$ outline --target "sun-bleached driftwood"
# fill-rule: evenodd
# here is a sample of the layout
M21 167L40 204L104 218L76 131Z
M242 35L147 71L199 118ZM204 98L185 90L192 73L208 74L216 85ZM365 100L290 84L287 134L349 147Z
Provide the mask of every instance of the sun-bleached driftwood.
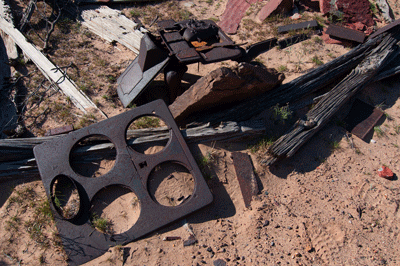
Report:
M129 19L118 10L112 9L106 6L95 9L89 9L82 11L81 15L82 25L86 27L91 31L105 40L111 43L116 42L120 43L137 54L139 53L140 46L140 42L144 32L147 32L141 25Z
M268 150L269 157L260 162L264 164L270 165L279 159L291 157L301 146L325 125L330 119L351 97L365 86L368 82L373 80L374 76L378 73L380 69L384 68L390 60L396 57L400 36L400 27L396 27L387 37L379 36L367 42L376 41L380 42L378 46L373 50L368 55L357 67L319 101L314 108L307 113L305 120L301 120L297 121L287 134L280 137Z
M50 140L61 137L62 136L50 136L48 137L17 139L8 139L0 140L0 182L14 178L39 176L33 153L33 147ZM193 128L186 129L181 131L184 138L188 143L194 143L218 141L220 142L238 140L249 137L262 136L265 132L265 124L261 121L246 121L248 122L236 123L237 122L222 123L219 127L213 128L208 124ZM134 145L142 143L150 143L169 139L169 134L168 130L165 126L164 128L149 129L127 130L128 145ZM75 154L85 155L85 159L90 159L92 155L93 157L104 156L113 151L114 147L113 143L102 143L104 144L88 145L75 150Z
M32 44L28 42L20 31L18 30L10 23L3 18L0 18L0 28L14 40L14 41L35 64L41 71L52 83L54 85L61 89L64 94L71 99L72 103L82 111L85 113L87 113L89 109L97 111L105 117L107 116L81 91L78 89L76 85L62 70L58 68L51 62Z
M6 47L8 57L10 60L14 60L18 58L18 52L14 41L11 37L6 34L5 34L3 30L0 30L0 34ZM0 17L12 24L13 20L12 13L7 0L0 0Z

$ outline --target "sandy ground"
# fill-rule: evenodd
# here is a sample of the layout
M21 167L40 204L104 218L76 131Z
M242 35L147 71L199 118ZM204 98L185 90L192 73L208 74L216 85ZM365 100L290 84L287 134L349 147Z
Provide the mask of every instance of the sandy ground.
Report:
M368 86L357 97L385 111L386 119L373 133L373 142L367 143L349 134L340 126L346 110L339 114L291 158L269 167L260 166L258 160L264 157L265 148L259 147L260 139L237 143L213 143L191 144L190 149L201 166L206 169L204 175L215 200L212 204L189 216L125 246L111 247L108 253L84 265L214 265L219 258L229 265L399 265L399 256L400 184L397 177L393 180L387 180L378 176L377 170L384 164L396 174L400 173L399 153L400 113L400 78L394 77ZM33 180L20 180L1 184L0 211L0 265L67 265L67 258L57 234L57 228L52 220L48 202L40 178ZM57 64L66 65L72 60L79 68L79 74L71 68L71 74L81 86L86 86L89 95L107 115L112 116L124 111L115 94L115 80L136 55L120 45L111 45L81 28L72 28L67 38L55 31L58 41L57 48L49 55ZM316 57L325 63L351 49L338 45L320 43L317 35L311 39L282 50L274 49L258 57L256 61L284 72L287 82L318 66L311 58ZM77 127L96 122L96 116L83 117L60 93L47 93L46 102L30 102L26 117L26 125L31 134L40 135L50 128L72 123ZM104 233L126 231L140 216L140 203L132 192L113 188L98 193L92 212L110 221L111 230ZM154 170L152 184L149 189L153 199L164 205L177 205L193 192L193 178L183 169L167 166L165 171ZM241 151L251 156L261 193L253 199L251 208L245 208L231 157L233 151ZM270 25L254 20L257 9L261 9L262 3L251 7L233 40L240 42L245 39L251 42L274 36ZM189 10L197 18L220 18L227 1L193 1L189 6L187 1L175 2L183 10ZM143 23L148 26L153 15L169 9L168 2L121 8L127 16L140 10ZM230 66L233 62L222 62L205 66L190 65L188 73L201 76L220 66ZM108 157L86 174L95 178L114 165ZM186 220L197 238L196 244L184 248L183 243L190 235L183 225ZM42 78L37 73L23 83L33 91ZM148 154L159 152L164 145L151 147L138 147L138 151ZM398 19L400 9L396 0L388 0ZM166 237L181 237L175 241L162 241ZM312 18L319 13L305 12L304 16ZM32 72L34 67L28 64L27 71ZM289 126L278 123L276 127L283 128ZM63 111L68 110L68 117Z

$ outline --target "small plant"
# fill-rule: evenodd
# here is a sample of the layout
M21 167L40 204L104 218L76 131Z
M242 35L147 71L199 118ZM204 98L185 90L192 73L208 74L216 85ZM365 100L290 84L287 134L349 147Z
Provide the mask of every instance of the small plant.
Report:
M93 214L92 221L92 223L93 227L94 227L101 232L107 234L111 234L112 232L112 223L108 220L105 218L100 217L96 214Z
M284 106L280 107L279 108L279 104L278 104L273 107L273 112L274 120L279 120L283 123L286 123L284 122L292 117L292 112L290 109L288 104Z
M384 131L382 130L380 126L375 126L374 128L374 132L376 133L378 137L382 137L384 135Z
M320 65L324 64L323 61L322 61L318 58L319 57L315 55L312 59L312 62L316 65Z
M323 42L323 41L320 37L316 36L315 38L314 36L314 42L318 44L322 44Z
M141 13L139 10L135 9L131 10L129 11L131 12L129 12L132 17L138 17L142 14Z
M333 59L337 58L336 57L333 53L328 53L327 55Z
M400 132L400 125L395 125L394 128L396 134L399 134Z
M278 71L280 72L284 72L287 71L288 67L287 69L287 66L281 65L278 67Z
M213 0L206 0L206 3L210 5L214 4L213 3Z
M268 147L272 145L275 139L271 137L265 137L260 140L255 144L250 146L249 148L251 153L255 153L259 151L265 151Z
M334 150L340 149L340 142L336 141L332 141L330 144L331 149Z
M155 128L160 127L160 119L156 117L149 116L145 116L140 118L134 123L134 124L136 128L142 129L143 128Z

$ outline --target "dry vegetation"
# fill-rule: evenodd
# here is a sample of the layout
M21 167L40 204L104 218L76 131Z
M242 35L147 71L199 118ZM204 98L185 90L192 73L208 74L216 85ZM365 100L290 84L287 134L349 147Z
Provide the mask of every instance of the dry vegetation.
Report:
M162 236L178 235L187 238L185 230L174 226L129 245L131 265L190 265L200 263L211 265L214 258L222 258L234 264L249 265L297 264L302 265L395 265L399 252L396 247L399 239L398 219L399 189L398 183L375 179L375 169L384 162L395 171L400 171L398 160L400 124L399 105L392 101L384 107L387 117L385 124L374 128L374 137L379 144L372 147L356 139L351 142L343 136L343 129L332 123L291 162L286 162L272 170L256 165L255 170L265 188L251 211L244 208L232 164L229 158L230 151L241 150L250 152L254 161L261 155L277 136L270 136L251 144L230 144L201 146L197 160L216 198L215 203L207 210L191 217L200 244L182 250L181 243L175 245L161 241ZM62 15L54 25L54 30L46 42L49 24L45 21L54 21L57 12L52 16L53 8L44 1L38 1L37 8L26 31L27 38L37 46L59 67L110 117L125 112L116 94L116 80L136 55L118 43L106 43L72 18ZM66 265L66 259L41 181L20 182L2 185L0 220L0 265ZM18 80L16 92L21 104L20 120L32 135L41 136L50 128L71 124L77 129L99 121L99 117L91 113L84 115L72 105L71 101L47 81L34 64L21 58L14 70L14 78ZM344 53L350 49L337 45L324 44L318 35L308 40L281 50L276 48L256 58L257 62L285 73L286 82ZM168 1L139 4L113 5L130 18L138 17L147 29L154 30L156 25L151 25L157 16L159 20L172 18L178 21L191 18L218 20L225 9L226 0ZM284 38L300 32L292 32L277 36L277 26L293 23L287 16L275 16L261 23L255 19L264 2L251 5L243 20L237 34L230 37L238 43L245 41L249 44L272 37ZM117 247L91 264L122 265L123 247ZM223 62L205 66L189 66L189 72L202 76L220 66L231 66L234 62ZM367 102L377 106L384 97L397 99L399 93L391 91L390 85L382 85L387 91L383 97L370 94L363 96ZM110 220L94 215L92 221L94 227L106 233L112 231ZM282 127L292 114L284 107L274 109L278 127ZM146 116L131 127L142 128L161 125L159 120ZM315 19L323 26L328 19L317 13L302 11L301 21ZM14 1L18 16L22 13L29 0ZM397 2L389 1L398 17ZM365 219L356 219L358 207ZM363 262L354 262L354 258Z

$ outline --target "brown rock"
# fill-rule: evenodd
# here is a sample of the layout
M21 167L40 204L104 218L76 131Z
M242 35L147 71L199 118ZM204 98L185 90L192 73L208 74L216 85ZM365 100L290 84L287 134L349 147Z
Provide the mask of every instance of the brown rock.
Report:
M177 123L182 124L187 117L196 112L208 110L214 107L220 107L227 104L233 104L258 95L267 91L282 83L284 79L284 75L276 70L254 65L247 63L240 63L237 68L233 69L224 67L216 69L200 79L170 105L169 108Z
M386 166L382 166L379 170L378 168L378 175L383 178L390 180L392 180L394 176L393 172L387 167Z
M292 10L293 4L293 0L270 0L261 10L258 15L258 18L262 21L263 21L271 15L281 13L287 13Z

